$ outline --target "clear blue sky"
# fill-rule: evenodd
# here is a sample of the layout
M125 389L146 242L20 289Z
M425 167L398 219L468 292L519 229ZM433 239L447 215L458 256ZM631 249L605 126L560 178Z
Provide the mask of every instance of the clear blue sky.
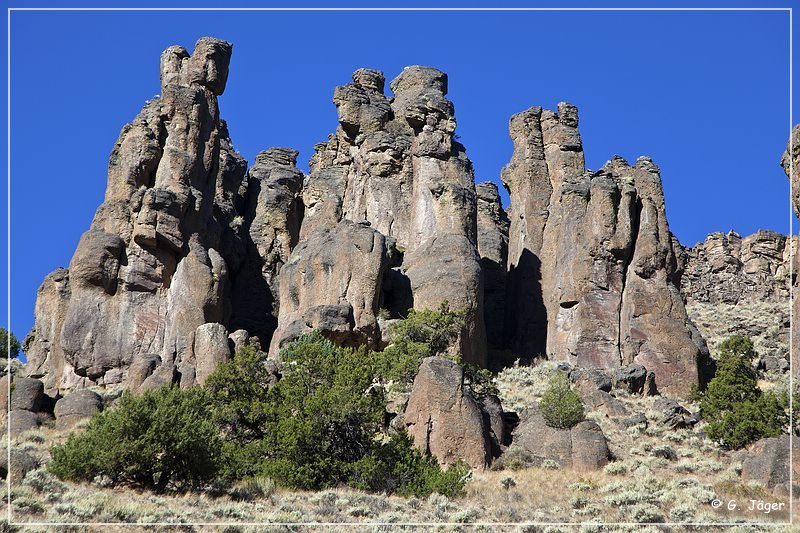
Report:
M553 109L562 99L578 105L588 168L596 169L616 153L632 162L640 155L651 155L662 169L670 227L683 244L694 244L710 232L734 229L744 235L763 228L789 232L788 183L778 163L789 133L789 17L787 12L280 12L13 12L11 14L11 221L11 328L21 340L32 325L36 289L50 270L66 265L104 195L108 156L122 126L134 117L146 100L159 92L159 54L172 43L191 49L198 36L211 35L234 43L228 86L219 103L237 149L252 163L256 152L275 145L300 149L300 166L305 170L314 146L336 128L336 111L331 101L334 86L349 82L351 72L360 66L381 69L390 81L407 64L431 65L448 72L460 138L475 166L477 181L495 180L512 153L506 125L511 115L535 104ZM729 2L715 5L785 6L790 4ZM2 231L2 266L6 272L6 231ZM8 323L4 304L0 322ZM6 302L5 278L0 296Z

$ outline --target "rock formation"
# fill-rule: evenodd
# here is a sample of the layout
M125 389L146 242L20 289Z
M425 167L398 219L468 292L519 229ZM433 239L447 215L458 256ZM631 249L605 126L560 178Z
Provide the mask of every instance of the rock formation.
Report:
M97 211L90 229L82 236L68 269L58 269L43 282L37 297L35 326L25 342L29 375L43 378L48 391L125 381L127 368L144 358L155 362L150 370L176 380L183 373L193 373L196 364L195 331L205 323L227 323L229 315L229 265L238 261L230 255L236 250L236 201L246 164L231 146L224 123L220 120L217 99L225 89L232 45L218 39L200 38L191 56L183 47L169 47L161 56L161 96L149 102L132 123L124 127L109 159L106 199Z
M606 439L600 427L593 421L585 420L568 429L557 429L548 427L537 406L533 406L523 412L518 426L514 429L513 446L521 448L531 454L536 462L540 464L545 460L555 461L561 468L573 468L578 471L598 470L608 463L610 455Z
M417 447L436 457L441 464L451 465L461 459L474 468L481 469L488 465L493 457L493 450L498 450L503 438L503 418L502 409L491 409L492 401L487 401L485 406L474 396L465 380L464 369L453 361L442 357L429 357L424 360L415 379L404 415L404 422Z
M682 248L681 258L683 274L681 281L681 290L686 297L698 302L736 304L742 301L786 301L789 294L789 260L791 239L775 232L763 230L743 238L731 230L728 234L716 233L710 234L703 243L698 243L694 248Z
M508 237L509 223L507 215L502 206L497 186L489 181L476 185L477 201L477 247L484 279L484 318L488 347L500 350L505 345L504 336L506 301L506 268L508 253Z
M692 248L679 247L679 267L683 272L681 279L681 291L686 300L688 313L714 352L722 340L736 334L750 335L761 358L761 365L765 370L782 371L788 369L789 318L788 302L790 283L790 259L793 239L771 231L761 231L743 238L731 230L728 234L714 233Z
M534 107L511 118L509 130L516 150L501 177L511 196L508 269L507 338L512 350L529 357L545 352L548 358L570 362L581 367L614 369L637 362L655 373L657 389L676 394L685 394L691 384L702 385L707 378L707 350L704 342L688 318L678 288L679 274L672 236L668 229L659 170L651 160L641 157L633 167L617 156L596 172L585 172L576 107L562 102L557 113Z
M316 146L303 196L306 212L301 233L301 240L321 227L328 227L344 219L370 222L374 229L395 241L403 260L388 275L391 279L382 295L381 305L395 317L404 316L408 308L436 308L446 299L454 310L465 310L467 319L461 347L465 360L486 366L486 353L482 303L483 295L481 270L477 248L476 197L472 167L463 147L453 137L455 126L453 105L445 96L447 92L447 75L433 68L414 66L406 68L390 85L395 96L392 100L384 95L385 76L379 71L360 69L353 74L353 83L335 88L334 97L340 125L327 142Z
M793 127L793 129L781 162L785 172L789 178L791 187L791 200L795 215L800 217L800 124ZM793 317L800 317L800 282L800 278L797 274L797 269L800 264L800 246L796 246L792 252L794 269L793 269L791 282L793 299L791 303ZM800 329L796 326L799 322L795 321L792 333L792 343L790 347L793 372L798 374L800 366Z

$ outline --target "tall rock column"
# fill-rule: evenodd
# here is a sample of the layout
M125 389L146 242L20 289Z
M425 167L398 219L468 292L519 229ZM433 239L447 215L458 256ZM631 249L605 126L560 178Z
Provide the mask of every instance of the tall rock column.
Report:
M493 350L502 350L505 345L504 331L506 303L506 267L508 252L508 233L509 223L506 213L502 207L497 185L491 182L484 182L476 185L477 203L478 248L484 280L484 320L486 327L488 347Z
M659 171L649 159L641 158L633 167L616 157L598 172L584 172L584 160L576 107L562 102L557 113L534 107L511 118L510 131L516 151L501 176L511 196L509 240L507 330L511 349L519 355L531 357L544 352L551 359L567 361L581 367L615 369L636 361L654 372L659 390L680 395L687 394L691 384L702 385L708 377L708 353L704 342L688 317L678 288L679 274L672 237L667 224Z
M584 159L578 127L578 115L575 106L562 102L557 113L536 106L511 117L509 130L514 146L512 158L501 174L501 179L512 199L509 209L508 291L505 327L508 346L514 353L527 358L543 355L546 350L546 335L548 319L543 296L541 256L545 230L553 196L565 179L583 174Z
M465 360L483 365L487 364L482 305L483 290L477 244L476 198L472 167L463 147L453 139L455 124L452 103L446 99L447 76L436 69L414 66L406 68L391 84L395 99L385 97L383 73L362 68L353 74L353 83L335 88L334 99L339 117L339 127L327 142L317 145L303 193L305 216L301 230L301 240L342 220L367 221L377 231L396 242L402 261L387 272L380 303L396 317L404 316L408 308L435 308L446 299L453 309L465 311L467 325L460 341Z
M792 205L796 216L800 217L800 125L795 125L782 158L781 163L790 181ZM796 374L800 373L800 327L798 327L798 317L800 317L800 276L796 273L800 265L800 251L797 246L792 252L793 259L792 280L792 330L790 352L792 371ZM792 238L793 243L797 241Z
M43 378L50 392L93 384L109 384L124 380L129 368L140 362L160 381L191 383L198 363L194 353L195 331L205 323L225 323L231 310L225 303L229 267L222 254L230 255L235 248L224 243L236 237L228 229L235 215L235 199L246 164L233 150L224 123L220 121L217 98L224 91L232 45L219 39L201 38L191 55L181 47L170 47L161 56L162 95L148 103L132 123L124 127L110 157L105 200L96 213L90 229L81 238L68 271L62 269L48 277L40 289L36 312L36 324L26 340L30 375Z

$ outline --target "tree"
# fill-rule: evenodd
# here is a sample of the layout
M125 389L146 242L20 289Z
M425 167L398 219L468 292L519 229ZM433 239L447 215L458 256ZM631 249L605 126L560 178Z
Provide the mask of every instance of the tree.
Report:
M389 333L390 345L382 352L379 370L383 379L405 382L410 382L418 370L422 360L427 357L444 354L458 338L465 324L465 313L449 309L449 304L445 300L437 310L426 309L420 310L410 310L408 317L392 325Z
M584 419L584 405L580 397L572 388L566 375L560 372L552 378L539 403L539 410L548 426L561 429L570 428Z
M117 405L93 416L83 434L71 434L66 443L52 447L49 470L59 478L77 481L90 481L99 476L107 477L112 485L125 484L162 492L170 487L180 490L199 488L216 477L220 448L219 429L208 416L210 399L204 388L183 389L166 386L135 396L127 392L118 400Z
M5 328L0 327L0 357L4 359L10 358L18 358L20 349L21 348L20 343L13 333L10 332Z
M727 339L720 344L716 375L708 384L706 390L700 394L700 414L708 423L708 436L727 448L738 449L760 438L780 435L787 421L785 400L771 393L764 394L758 386L756 372L752 365L755 354L752 341L747 336L737 335Z

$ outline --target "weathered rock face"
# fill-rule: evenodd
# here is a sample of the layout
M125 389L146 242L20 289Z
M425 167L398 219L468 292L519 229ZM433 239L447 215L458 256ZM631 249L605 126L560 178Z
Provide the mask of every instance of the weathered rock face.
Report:
M579 471L596 470L608 463L610 455L606 439L600 427L593 421L585 420L568 429L557 429L547 426L537 407L533 406L522 413L520 421L513 434L513 446L520 447L530 453L538 461L551 460L557 462L562 468L572 468Z
M462 460L474 468L482 469L491 461L493 448L498 446L497 438L502 439L502 410L498 413L499 404L487 403L486 408L474 398L465 381L464 369L453 361L440 357L429 357L424 360L415 379L404 415L404 422L416 446L424 452L430 452L441 464L450 465Z
M304 209L301 197L304 177L296 167L297 150L283 148L273 148L257 154L253 167L248 170L245 216L242 223L247 232L244 239L247 251L243 264L234 277L232 287L232 306L231 329L245 329L264 345L268 345L276 327L279 312L278 277L281 268L298 242Z
M446 299L452 308L466 311L467 319L461 347L466 361L486 365L485 336L482 307L483 289L476 237L476 201L472 167L463 147L453 139L455 124L452 103L446 99L447 76L436 69L414 66L405 69L390 85L395 97L389 100L383 93L385 80L381 72L363 69L354 72L353 83L335 89L334 99L339 115L339 126L328 142L317 145L303 194L306 210L300 239L323 227L329 227L341 220L368 220L377 231L396 240L398 249L404 254L402 263L392 274L391 290L384 295L382 305L397 317L409 308L435 308Z
M792 203L796 217L800 217L800 125L795 125L793 129L784 154L782 158L781 163L790 181L792 193ZM793 289L792 313L795 317L800 316L800 278L797 274L797 265L800 265L800 246L796 245L792 251L794 268L791 281ZM792 334L791 356L793 372L800 372L800 335L800 329L796 320Z
M35 327L25 342L29 375L42 378L50 391L105 383L105 375L112 370L129 368L146 354L157 354L161 373L177 375L178 369L192 365L195 329L208 322L227 323L230 310L227 300L229 264L236 264L235 204L246 164L232 149L224 123L220 121L217 100L225 88L232 45L216 39L200 38L192 55L180 47L170 47L161 56L162 95L148 103L132 123L124 127L110 157L105 201L97 211L90 229L82 236L68 270L60 269L49 275L38 292Z
M793 465L790 460L790 439L788 435L762 439L756 442L744 455L742 463L742 480L747 481L755 481L781 495L789 495L790 471L791 466L793 473L792 478L796 479L800 471L800 462L797 458L800 451L800 444L797 439L792 439L792 454L795 461Z
M769 300L785 302L789 294L789 273L790 239L773 231L763 230L742 239L736 232L710 234L704 241L691 248L682 248L680 256L682 270L681 291L689 299L699 302L734 304L746 301L762 301Z
M678 289L679 273L672 237L668 228L658 168L647 158L640 158L633 167L620 158L611 159L599 172L585 172L576 107L562 102L558 114L535 107L512 117L509 128L516 151L501 176L511 196L506 330L511 349L528 358L544 352L551 359L566 361L580 367L614 369L636 362L654 372L658 389L677 394L687 393L690 385L703 383L707 354L704 342L688 318Z
M380 337L376 314L379 308L382 280L387 269L397 257L393 242L364 222L356 223L349 220L343 220L329 228L320 228L311 234L295 248L279 275L280 310L278 328L272 339L270 352L275 355L284 344L311 330L316 329L337 344L355 346L363 343L375 348Z
M94 414L102 409L103 405L102 399L96 392L84 389L72 392L63 397L56 403L54 412L56 419L56 428L60 430L68 429L76 425L79 421L90 418Z
M789 274L793 239L771 231L761 231L743 238L734 232L712 234L692 248L679 247L679 267L683 272L681 279L681 291L686 300L687 312L706 340L712 352L716 352L720 342L733 335L742 334L752 338L757 352L762 357L762 369L781 372L788 369L789 313L787 303L791 281Z
M484 320L486 329L487 343L492 349L502 349L504 345L504 331L506 303L506 268L508 253L508 241L509 221L503 209L497 187L494 183L485 182L476 185L477 201L477 246L484 279Z

